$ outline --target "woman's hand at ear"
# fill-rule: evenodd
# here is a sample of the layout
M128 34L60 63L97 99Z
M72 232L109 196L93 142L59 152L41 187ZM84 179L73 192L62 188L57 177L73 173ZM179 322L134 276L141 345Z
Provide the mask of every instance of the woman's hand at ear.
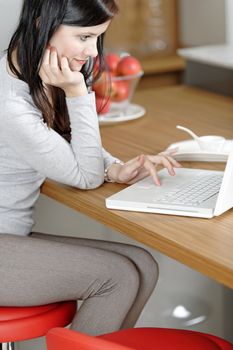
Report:
M178 168L183 167L171 156L178 150L171 150L162 152L157 155L141 155L128 161L122 165L123 164L112 164L108 169L108 178L116 182L121 183L132 184L146 177L147 176L151 175L156 185L160 186L160 182L158 176L156 168L158 165L162 165L163 167L167 168L168 172L171 176L175 176L175 172L174 168Z
M44 84L53 86L58 87L64 90L66 97L76 97L84 95L88 93L83 74L79 71L71 71L67 57L61 57L60 62L60 66L59 64L57 50L53 47L48 47L45 51L44 57L43 57L39 73L40 77Z

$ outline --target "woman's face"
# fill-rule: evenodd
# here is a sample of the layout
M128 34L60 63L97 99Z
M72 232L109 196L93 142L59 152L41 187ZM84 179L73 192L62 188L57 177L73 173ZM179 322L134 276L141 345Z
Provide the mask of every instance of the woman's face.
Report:
M82 67L86 62L89 57L95 57L98 55L97 46L97 39L101 34L105 32L109 25L110 21L104 23L99 25L88 27L71 26L65 25L61 25L58 29L54 34L49 42L50 46L56 48L58 55L58 59L60 62L61 57L65 56L68 60L70 67L71 71L80 71Z

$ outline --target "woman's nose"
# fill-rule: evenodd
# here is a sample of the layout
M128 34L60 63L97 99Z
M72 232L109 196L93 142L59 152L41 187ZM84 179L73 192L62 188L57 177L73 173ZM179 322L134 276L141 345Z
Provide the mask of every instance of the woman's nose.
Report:
M96 41L95 43L90 44L85 48L84 52L86 56L91 57L96 57L98 54L97 45Z

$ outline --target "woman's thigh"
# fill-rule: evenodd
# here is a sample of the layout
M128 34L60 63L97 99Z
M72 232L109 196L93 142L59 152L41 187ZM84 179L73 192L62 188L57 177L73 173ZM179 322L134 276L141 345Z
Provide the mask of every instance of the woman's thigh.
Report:
M74 245L89 247L101 249L123 255L132 261L136 266L140 272L146 272L150 274L150 279L157 281L158 275L158 266L155 260L152 255L148 251L143 248L134 245L116 242L101 240L81 238L79 237L73 237L53 235L41 233L34 232L30 235L33 237L40 238L46 240L61 242Z
M0 234L0 278L1 282L0 295L0 306L8 305L17 306L46 304L54 301L79 299L84 300L94 295L103 293L104 287L108 294L113 291L117 283L122 284L122 289L127 288L126 284L131 283L137 288L139 283L137 274L133 265L128 259L118 254L102 249L86 246L58 241L43 239L29 236L4 235Z

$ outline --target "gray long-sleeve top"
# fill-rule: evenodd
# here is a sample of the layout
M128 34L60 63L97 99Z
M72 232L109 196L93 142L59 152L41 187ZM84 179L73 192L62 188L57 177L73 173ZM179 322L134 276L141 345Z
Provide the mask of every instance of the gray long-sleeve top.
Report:
M47 178L82 189L92 189L101 185L104 180L104 168L117 160L102 148L95 105L95 97L94 92L84 96L66 99L69 114L71 130L71 142L69 143L51 128L49 129L43 121L41 113L34 104L29 92L28 84L10 75L6 68L7 61L5 54L0 61L0 233L5 233L21 235L26 235L30 233L34 223L32 216L35 204L40 192L40 187L43 182Z

